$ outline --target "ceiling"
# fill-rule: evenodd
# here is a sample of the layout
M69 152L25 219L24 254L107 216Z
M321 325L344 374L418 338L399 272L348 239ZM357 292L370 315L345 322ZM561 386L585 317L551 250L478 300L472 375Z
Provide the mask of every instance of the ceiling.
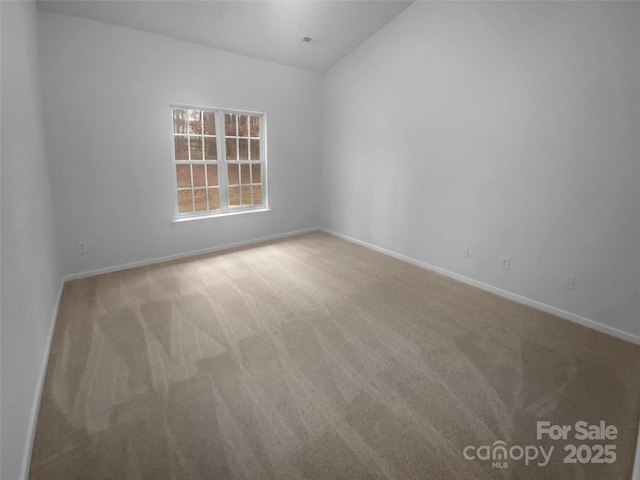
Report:
M323 73L353 50L412 3L413 1L385 0L323 0L199 1L183 0L165 1L143 0L129 1L107 0L40 0L37 7L41 10L70 15L127 27L270 61ZM311 42L304 42L303 37L311 37Z

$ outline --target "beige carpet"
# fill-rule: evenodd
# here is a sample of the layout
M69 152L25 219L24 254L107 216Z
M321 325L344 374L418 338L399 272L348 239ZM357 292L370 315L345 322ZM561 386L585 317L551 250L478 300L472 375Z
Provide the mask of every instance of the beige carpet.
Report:
M630 479L640 410L640 348L319 232L256 246L67 282L57 322L39 416L30 474L30 479L346 479L543 479L626 480ZM582 420L595 424L603 420L619 429L616 440L577 441L571 432L567 441L536 440L537 420L570 425ZM594 445L615 445L615 463L563 464L568 443L589 445L584 460ZM514 453L504 468L493 468L491 460L481 460L487 449L466 450L470 460L463 455L465 447L492 446L500 440ZM527 446L554 450L546 466L517 457Z

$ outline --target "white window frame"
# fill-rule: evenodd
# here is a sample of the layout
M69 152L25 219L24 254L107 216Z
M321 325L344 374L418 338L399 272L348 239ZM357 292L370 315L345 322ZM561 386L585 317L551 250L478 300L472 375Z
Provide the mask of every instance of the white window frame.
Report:
M267 128L266 113L262 112L214 107L209 107L174 103L170 103L169 110L171 147L172 186L174 205L174 214L173 223L178 223L186 221L208 219L240 214L267 212L271 211L268 205L267 156ZM207 164L203 154L203 161L191 160L191 152L189 147L189 160L176 160L175 153L173 114L173 109L196 110L202 112L214 113L216 121L216 138L218 175L219 209L194 212L179 212L177 165ZM254 116L260 118L260 134L259 138L261 174L261 187L262 201L261 205L237 206L229 207L229 200L228 163L243 164L243 160L226 160L225 114ZM255 160L247 160L247 164L254 165L259 163ZM191 189L193 190L193 176ZM207 175L205 165L205 176ZM209 201L207 195L207 206Z

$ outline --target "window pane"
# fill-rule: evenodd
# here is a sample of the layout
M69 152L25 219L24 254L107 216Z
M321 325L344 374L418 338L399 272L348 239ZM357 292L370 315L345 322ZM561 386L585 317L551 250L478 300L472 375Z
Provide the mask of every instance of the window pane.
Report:
M259 140L252 140L254 139L250 140L251 160L260 160L260 144Z
M259 164L253 164L252 166L251 164L252 172L252 183L261 183L261 165Z
M202 137L196 137L190 136L189 139L191 158L191 160L203 160L202 151Z
M207 206L206 189L194 189L194 203L195 211L207 211Z
M262 190L261 185L253 185L252 190L253 197L252 200L253 205L261 205L262 203Z
M216 164L209 164L206 166L207 172L207 180L208 186L218 186L218 165Z
M248 160L249 158L248 143L248 139L244 139L242 138L238 140L239 146L239 159L242 160Z
M225 114L225 133L226 135L235 136L237 132L236 125L236 120L237 116L233 114Z
M248 116L244 115L240 115L239 117L238 115L238 130L239 130L238 134L239 136L248 137L249 133Z
M173 129L174 152L178 201L178 212L182 214L211 211L218 213L229 208L247 209L254 205L262 205L267 202L263 197L266 193L266 172L263 179L263 167L264 161L261 144L263 140L262 116L239 112L229 113L220 110L204 111L196 107L178 107L171 109ZM218 146L218 137L222 143Z
M177 181L177 188L187 188L191 187L191 174L189 165L176 165Z
M191 191L190 189L188 190L182 190L178 191L178 195L179 211L180 213L191 212L193 211L193 207Z
M215 135L216 130L215 129L215 112L203 112L204 126L204 135Z
M229 205L230 207L239 206L240 204L240 189L239 185L234 187L229 187Z
M175 160L189 160L188 153L188 145L186 136L174 136Z
M179 133L183 134L186 133L186 111L182 109L173 109L173 129L174 133Z
M248 164L242 164L240 165L241 175L240 179L241 177L240 183L244 184L248 184L251 183L250 176L250 165Z
M251 187L249 186L242 186L241 189L241 193L242 197L241 201L242 205L251 205Z
M205 156L205 160L217 160L217 141L215 137L204 137Z
M192 165L193 179L193 187L206 187L205 176L205 165Z
M190 134L201 134L202 132L201 112L197 110L188 110L188 125Z
M235 185L239 184L239 169L237 164L230 164L232 165L227 165L228 175L228 181L229 185Z
M216 210L220 208L219 195L219 189L217 188L209 188L208 190L209 206L209 210Z
M236 139L234 138L226 138L225 145L226 143L226 159L229 160L236 160L237 158L236 143Z
M260 118L255 116L251 116L250 119L250 133L251 137L259 137L260 133Z

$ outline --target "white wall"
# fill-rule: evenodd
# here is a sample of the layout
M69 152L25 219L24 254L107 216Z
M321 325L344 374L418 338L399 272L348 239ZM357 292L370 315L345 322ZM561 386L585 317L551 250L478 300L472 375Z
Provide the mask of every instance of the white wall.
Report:
M1 46L2 72L1 93L1 204L2 208L1 255L1 433L2 449L0 478L10 480L22 478L31 440L33 416L39 395L62 273L58 257L54 229L48 158L44 142L38 64L37 39L37 14L34 2L13 2L1 1L0 5L1 17Z
M62 252L66 275L183 253L318 226L321 75L108 24L40 11L40 42L48 143L54 168L52 175L57 221L61 229ZM177 225L172 225L174 185L169 103L232 108L266 112L268 125L269 202L272 213L236 216ZM79 254L75 244L81 240L88 241L88 252Z
M326 74L324 86L322 191L323 227L472 279L636 335L640 335L640 73L640 4L617 2L416 2ZM561 288L564 275L576 276L575 291ZM501 255L512 257L510 270L501 270L498 264ZM462 247L471 247L471 258L461 258Z

